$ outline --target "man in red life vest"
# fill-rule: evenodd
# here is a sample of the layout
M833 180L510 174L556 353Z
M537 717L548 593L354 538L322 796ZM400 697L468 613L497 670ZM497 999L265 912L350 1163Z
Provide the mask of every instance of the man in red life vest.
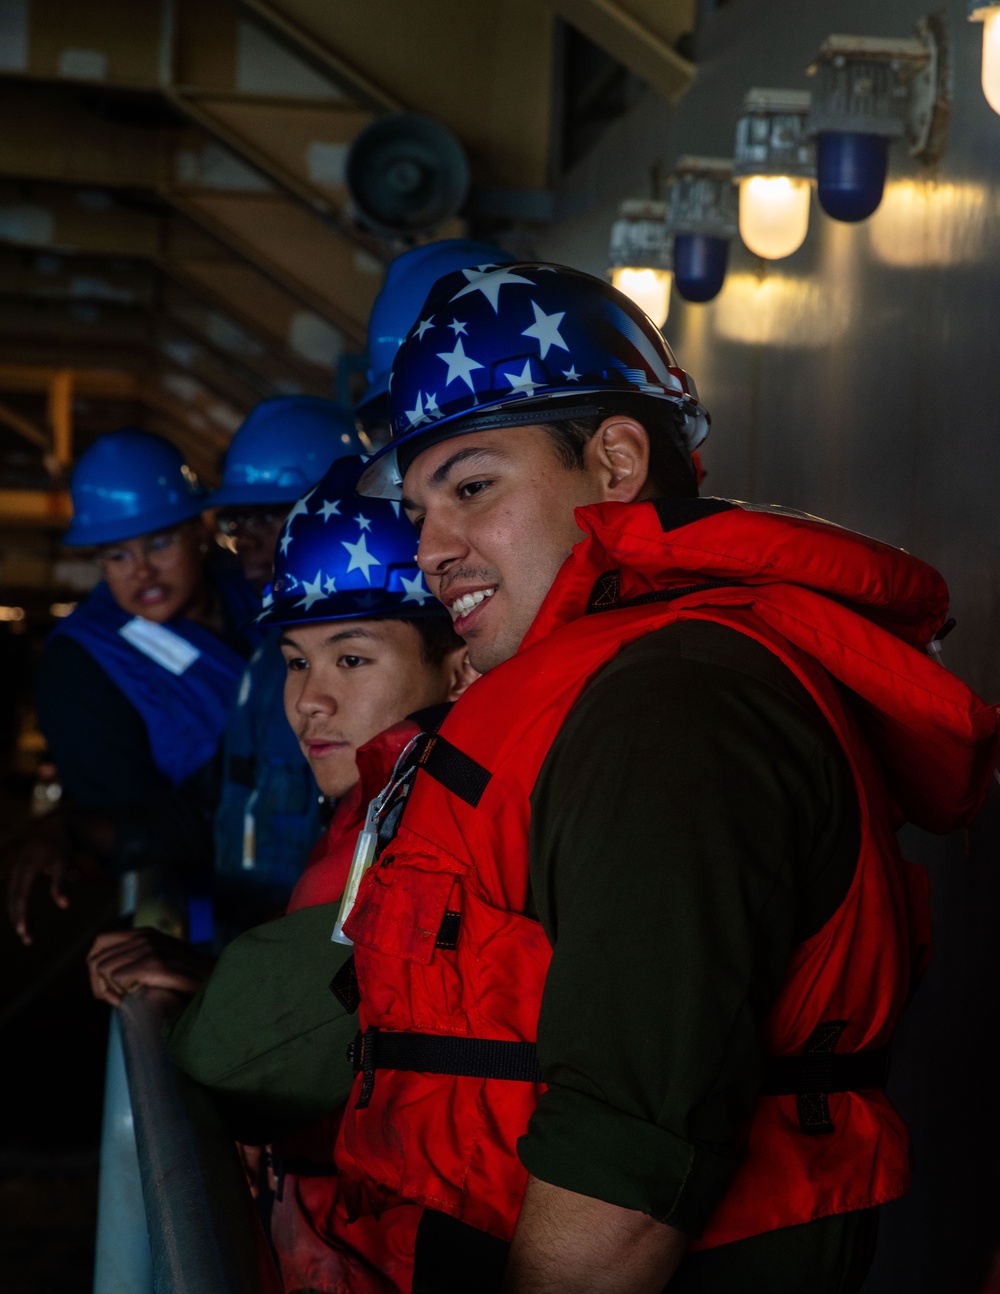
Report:
M707 433L707 415L655 326L604 282L554 265L519 264L462 271L438 280L395 362L390 391L393 441L366 466L358 492L398 499L420 533L419 564L484 676L415 751L407 805L379 822L378 848L348 921L361 999L355 1083L336 1148L342 1191L354 1217L387 1219L402 1200L422 1205L413 1291L588 1294L766 1290L771 1294L847 1294L860 1288L874 1248L876 1206L908 1190L908 1133L883 1092L888 1046L928 945L924 878L900 858L894 832L904 819L945 832L976 814L997 752L997 715L926 654L947 616L947 592L937 572L902 552L809 517L697 497L690 456Z

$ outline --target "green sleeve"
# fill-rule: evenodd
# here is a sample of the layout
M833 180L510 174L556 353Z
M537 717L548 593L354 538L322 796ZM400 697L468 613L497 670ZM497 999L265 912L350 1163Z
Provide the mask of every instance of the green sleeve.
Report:
M273 1141L322 1118L346 1100L354 1077L345 1051L357 1032L357 1019L331 991L330 984L352 954L352 948L330 940L339 905L331 903L300 910L244 933L225 949L210 978L169 1031L168 1046L178 1066L214 1093L235 1137L252 1144Z
M533 901L554 950L539 1019L538 1052L548 1086L518 1150L531 1174L571 1190L641 1211L697 1237L739 1162L739 1135L757 1094L763 1063L757 1032L781 985L792 947L835 911L851 882L858 848L858 809L849 772L832 733L804 688L766 648L724 626L689 621L660 631L625 649L583 693L550 751L532 796L530 854Z

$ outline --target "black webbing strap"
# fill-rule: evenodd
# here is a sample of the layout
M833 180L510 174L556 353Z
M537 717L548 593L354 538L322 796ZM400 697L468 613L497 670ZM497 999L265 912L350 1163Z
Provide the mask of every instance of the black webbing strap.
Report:
M347 1053L355 1072L365 1075L356 1108L365 1108L370 1101L378 1068L537 1083L544 1083L534 1043L405 1032L384 1032L372 1027L356 1036ZM867 1090L885 1087L889 1056L887 1048L857 1053L812 1052L796 1056L769 1058L760 1094L796 1096L799 1102L826 1104L826 1096L834 1092ZM820 1129L819 1120L802 1119L800 1109L800 1125L803 1132L833 1131L832 1126Z
M693 585L652 591L623 600L620 596L620 573L616 570L605 572L596 580L588 601L586 614L591 615L603 612L660 603L672 602L685 596L719 588L740 587L742 582L733 580L709 580Z
M405 1032L385 1032L371 1027L363 1033L359 1033L348 1049L348 1057L356 1073L363 1073L364 1079L356 1108L365 1108L369 1103L374 1086L376 1069L386 1069L535 1083L544 1083L534 1043Z
M831 1093L884 1088L888 1072L889 1048L881 1049L851 1053L810 1053L788 1057L771 1057L766 1061L764 1081L760 1091L762 1095L827 1095Z
M473 808L477 806L492 776L488 770L437 733L429 737L418 759L418 764L434 779Z

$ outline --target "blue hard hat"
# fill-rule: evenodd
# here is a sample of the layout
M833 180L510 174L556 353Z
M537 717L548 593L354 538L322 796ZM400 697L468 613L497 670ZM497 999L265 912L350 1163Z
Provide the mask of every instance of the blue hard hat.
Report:
M288 516L275 554L274 583L256 623L281 625L316 621L387 616L407 619L448 613L431 594L416 563L417 533L396 502L358 498L353 488L365 460L359 456L337 460L313 490L297 502Z
M470 239L448 239L421 245L399 255L388 266L384 284L372 307L368 328L369 385L354 410L368 422L385 421L388 413L386 401L389 377L396 353L417 318L421 306L434 282L445 274L475 265L512 263L515 257L494 244Z
M330 400L307 395L273 397L258 404L234 434L225 457L220 488L207 499L206 507L253 506L294 502L319 479L335 458L364 450L351 414Z
M710 417L699 401L693 380L680 368L662 334L638 306L604 280L567 267L534 262L452 272L435 283L393 365L390 405L391 441L371 458L358 483L361 494L399 499L406 461L432 443L467 431L563 418L583 418L621 410L622 402L668 401L678 409L678 445L690 452L705 440Z
M177 448L163 437L130 427L100 436L81 456L69 481L74 517L62 543L81 547L112 543L170 528L199 515L207 504L196 477Z

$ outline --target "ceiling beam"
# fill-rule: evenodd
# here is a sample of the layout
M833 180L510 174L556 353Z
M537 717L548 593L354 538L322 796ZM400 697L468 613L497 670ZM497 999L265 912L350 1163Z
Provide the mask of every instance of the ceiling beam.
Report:
M301 312L299 303L292 301L269 280L265 280L247 265L236 262L221 268L217 265L213 269L168 260L163 265L164 275L183 294L178 301L171 292L165 293L165 310L175 320L184 306L184 297L231 320L261 346L286 385L298 385L310 393L324 395L329 391L333 365L309 361L291 347L289 337L294 325L294 317Z
M48 421L52 436L52 449L57 468L66 469L72 463L73 455L73 372L69 369L61 369L55 373L49 385L47 395L47 407Z
M347 199L343 170L347 152L356 134L373 120L372 114L358 109L289 102L276 103L230 95L220 96L174 89L168 95L179 111L342 234L375 254L384 254L381 241L346 217Z
M23 526L64 529L72 519L72 504L68 492L24 489L0 489L0 513L5 527Z
M47 452L51 450L50 438L39 426L5 403L0 401L0 423L43 450Z
M468 154L475 184L488 188L543 189L548 185L554 66L554 14L541 0L496 0L491 4L457 0L387 0L337 0L336 4L305 0L236 0L240 11L254 18L277 39L282 35L300 56L321 65L364 106L380 111L404 111L423 114L441 121L460 138ZM373 102L362 94L363 83L375 86L394 102Z
M402 100L342 55L333 43L318 35L314 29L301 22L269 0L236 0L237 8L251 18L277 42L298 55L349 93L361 103L378 112L404 112L409 110Z
M355 342L363 345L370 308L381 285L382 265L367 253L355 248L325 228L302 207L278 195L182 192L174 189L168 196L181 212L342 331Z
M137 396L140 381L133 372L99 368L75 368L74 381L77 395L99 399L128 399ZM0 362L0 391L8 392L47 393L51 382L61 370L60 367L7 362Z
M670 102L681 98L693 81L696 73L695 65L679 54L674 46L680 37L693 31L695 19L695 0L550 0L546 1L556 13L644 80Z

